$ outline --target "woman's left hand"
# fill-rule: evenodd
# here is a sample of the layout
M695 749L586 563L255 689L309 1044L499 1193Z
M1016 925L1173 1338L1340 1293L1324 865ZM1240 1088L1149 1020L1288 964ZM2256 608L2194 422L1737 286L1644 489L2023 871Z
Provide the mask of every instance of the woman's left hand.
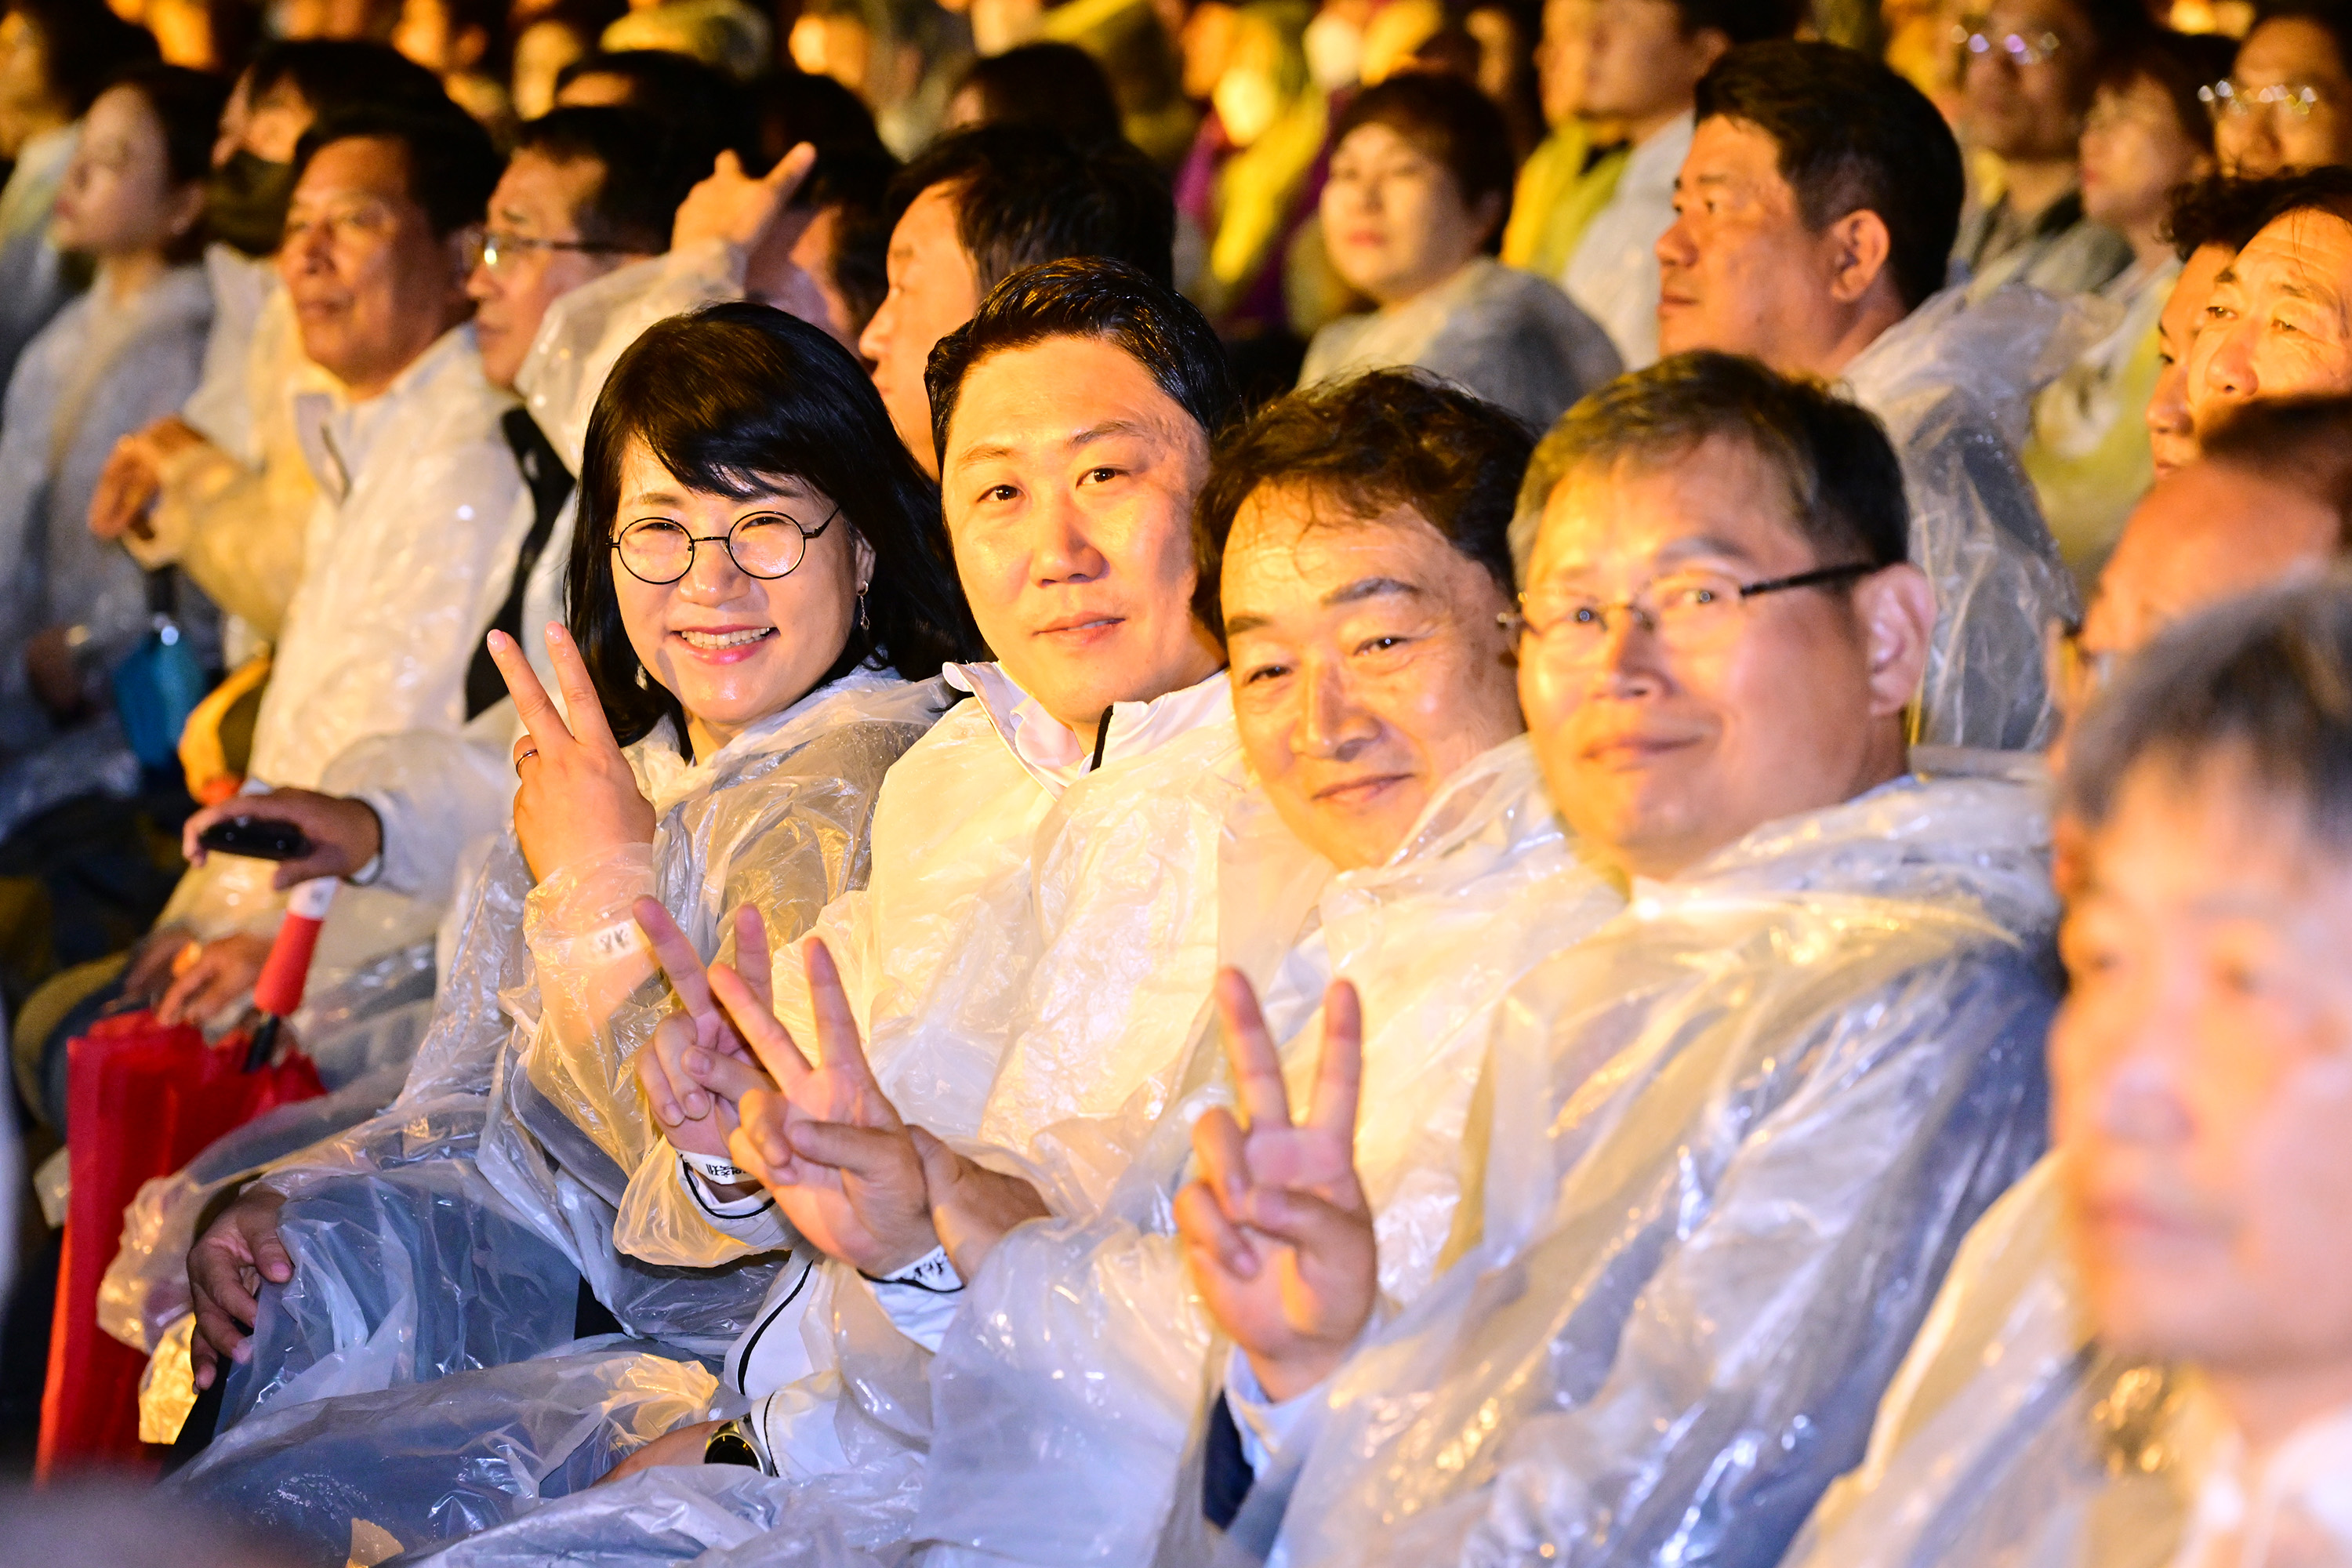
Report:
M185 1022L201 1026L224 1009L250 993L260 974L272 946L270 939L245 933L234 933L203 943L193 962L184 967L174 964L175 976L154 1010L156 1021L167 1026Z
M562 627L551 624L547 630L547 647L568 707L569 720L547 695L516 641L499 631L488 634L488 647L508 685L528 733L515 747L519 787L513 822L526 860L536 880L607 850L654 841L656 818L607 723L592 681L572 640Z

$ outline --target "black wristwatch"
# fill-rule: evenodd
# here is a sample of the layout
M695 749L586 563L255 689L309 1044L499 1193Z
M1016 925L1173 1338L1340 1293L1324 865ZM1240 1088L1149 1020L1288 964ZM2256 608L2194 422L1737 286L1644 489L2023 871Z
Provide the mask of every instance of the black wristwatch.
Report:
M740 1421L730 1419L719 1426L709 1437L703 1455L703 1463L740 1466L765 1471L757 1451L744 1434Z

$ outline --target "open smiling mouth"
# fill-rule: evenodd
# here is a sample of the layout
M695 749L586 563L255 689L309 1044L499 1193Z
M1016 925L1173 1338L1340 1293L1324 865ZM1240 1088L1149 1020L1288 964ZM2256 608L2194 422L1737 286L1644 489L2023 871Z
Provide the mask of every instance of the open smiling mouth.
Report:
M777 629L772 626L761 628L746 628L724 632L679 631L677 635L694 647L709 650L726 649L745 646L775 635Z

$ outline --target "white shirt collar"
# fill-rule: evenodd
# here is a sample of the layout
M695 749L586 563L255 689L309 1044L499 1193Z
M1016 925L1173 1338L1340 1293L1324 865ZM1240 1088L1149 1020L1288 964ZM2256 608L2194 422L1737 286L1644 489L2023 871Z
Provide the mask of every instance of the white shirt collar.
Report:
M1114 703L1109 710L1108 730L1081 735L1056 719L996 662L945 665L941 674L950 687L971 693L1024 769L1055 798L1095 767L1097 750L1105 762L1135 756L1213 721L1230 708L1227 676L1222 668L1196 684L1148 700Z

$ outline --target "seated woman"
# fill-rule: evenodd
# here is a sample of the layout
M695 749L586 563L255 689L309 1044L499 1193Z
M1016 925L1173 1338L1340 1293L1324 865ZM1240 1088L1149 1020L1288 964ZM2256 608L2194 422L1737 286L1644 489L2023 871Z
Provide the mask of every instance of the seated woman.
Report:
M37 812L114 778L120 790L137 777L121 734L100 717L113 705L107 677L152 628L151 584L121 547L92 538L84 522L100 470L116 440L178 405L197 385L214 304L203 268L205 183L224 89L197 71L153 65L132 68L96 99L65 175L49 230L59 248L96 263L94 283L36 335L16 364L0 422L0 837ZM212 607L188 590L180 605L184 625L217 653Z
M622 1327L714 1354L734 1338L782 1258L704 1276L630 1267L612 1248L612 1209L647 1141L631 1058L671 1004L656 965L635 937L632 909L656 900L707 956L720 953L719 914L748 903L780 938L797 934L830 899L865 882L869 815L883 773L947 705L935 672L977 641L931 529L937 503L856 362L820 331L761 305L730 304L656 325L623 357L599 398L587 437L581 516L567 579L572 630L550 629L565 711L544 695L507 638L493 643L532 732L519 745L516 827L475 887L435 1024L402 1097L377 1121L280 1163L233 1204L190 1255L202 1384L234 1352L231 1414L520 1361L571 1341L583 1281ZM190 1478L194 1489L234 1505L270 1488L278 1423L267 1417L216 1448ZM413 1476L354 1454L351 1468L394 1492ZM348 1548L350 1506L324 1531ZM325 1405L297 1419L332 1422Z
M1301 387L1373 368L1414 365L1445 377L1540 428L1623 367L1606 334L1555 286L1494 260L1509 206L1513 173L1507 134L1500 112L1474 85L1450 77L1416 72L1393 78L1357 96L1336 122L1329 177L1320 195L1323 238L1333 266L1347 284L1374 300L1377 310L1331 321L1314 335L1300 374Z

